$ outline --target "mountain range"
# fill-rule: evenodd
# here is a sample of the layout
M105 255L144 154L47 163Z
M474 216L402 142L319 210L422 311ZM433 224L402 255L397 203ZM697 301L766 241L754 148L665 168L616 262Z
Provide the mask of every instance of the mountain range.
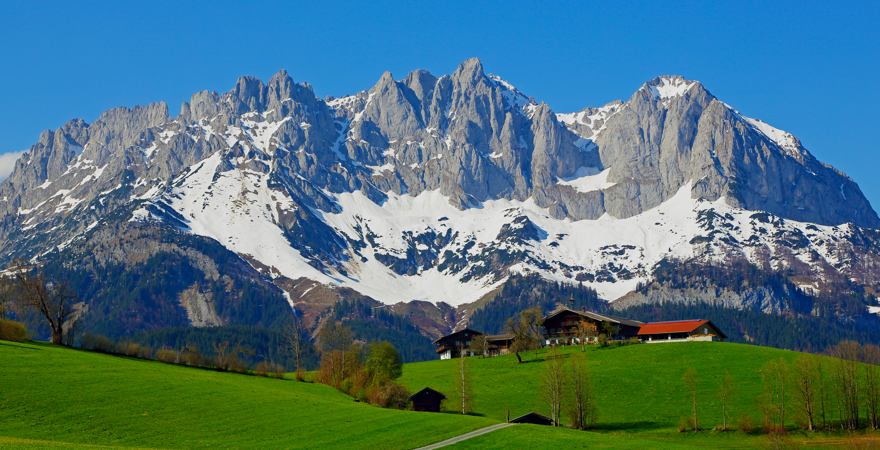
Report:
M467 59L447 76L416 70L398 80L388 71L370 88L349 96L318 98L310 84L295 81L283 69L266 81L242 76L228 93L198 92L172 117L165 103L109 109L91 123L77 118L46 132L19 158L11 175L0 184L0 264L29 259L74 284L79 297L76 330L118 337L176 329L248 326L270 329L281 327L296 310L313 328L341 314L340 301L360 320L374 320L378 310L398 335L439 336L500 305L512 282L540 286L541 298L514 303L557 303L576 296L598 309L662 308L677 305L706 305L783 317L818 318L851 327L876 329L880 219L852 178L815 158L793 135L742 113L718 98L699 82L676 76L661 76L643 83L628 99L560 114L487 71L478 59Z

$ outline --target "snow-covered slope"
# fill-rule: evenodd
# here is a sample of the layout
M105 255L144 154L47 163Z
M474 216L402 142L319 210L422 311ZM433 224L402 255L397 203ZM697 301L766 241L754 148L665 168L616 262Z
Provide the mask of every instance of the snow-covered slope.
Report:
M316 98L308 85L295 83L282 71L267 83L244 77L229 94L197 93L174 119L163 106L119 111L92 125L76 122L40 139L11 178L0 186L0 211L4 212L2 258L38 257L76 245L112 221L158 230L171 229L213 239L286 290L287 280L308 279L333 287L347 287L386 304L422 300L459 305L475 302L516 273L536 273L547 279L593 287L606 301L617 299L653 277L655 265L669 259L722 263L739 257L765 269L798 274L798 284L822 292L828 280L842 278L871 290L875 282L866 268L878 259L871 226L878 220L853 181L815 160L791 134L742 115L710 95L698 82L664 76L645 84L630 100L558 115L501 78L483 74L479 61L467 60L452 74L438 78L420 70L399 81L385 74L374 87L351 96L326 101Z

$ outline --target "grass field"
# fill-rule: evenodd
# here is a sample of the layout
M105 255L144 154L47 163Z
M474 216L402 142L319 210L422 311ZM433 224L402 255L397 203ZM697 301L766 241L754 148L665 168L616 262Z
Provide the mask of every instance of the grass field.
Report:
M0 342L0 448L83 447L138 447L161 448L224 447L247 448L414 448L505 420L508 407L512 416L531 410L546 413L536 389L544 364L540 359L518 365L513 357L470 359L475 411L484 417L387 410L358 403L327 386L210 371L42 345ZM527 425L510 427L457 444L456 448L613 448L644 449L707 448L752 448L790 446L876 448L877 435L869 433L846 436L793 432L782 442L770 441L766 436L732 432L677 433L678 419L690 411L680 375L689 365L699 369L701 421L710 427L720 420L716 393L723 373L729 371L737 386L732 416L750 414L759 422L755 399L761 387L758 371L766 362L780 357L792 360L799 354L773 349L731 344L707 344L645 345L607 349L590 348L587 354L599 403L600 422L593 432ZM455 361L435 361L405 365L403 381L412 391L428 385L443 391L455 402L452 384Z
M698 373L698 409L702 428L710 428L722 422L718 392L725 374L729 373L734 383L734 394L729 404L732 426L743 416L750 416L756 426L762 424L758 401L762 388L760 371L767 362L781 358L791 362L802 354L778 349L737 344L703 343L640 345L604 348L588 347L586 356L598 405L598 422L593 433L537 427L515 427L502 430L462 443L462 447L503 447L505 442L528 443L531 448L553 447L562 442L564 447L631 448L674 448L680 446L744 448L759 447L770 444L765 436L733 432L678 433L677 428L680 419L690 414L690 398L682 380L683 372L693 366ZM514 356L491 358L469 358L468 363L472 381L473 411L491 418L505 421L508 411L512 418L532 410L547 415L548 409L539 393L540 379L544 370L543 351L539 351L536 358L531 352L525 355L527 362L518 365ZM446 394L448 408L453 409L458 400L453 387L457 360L407 364L401 382L412 390L430 386ZM795 431L788 437L789 441L827 446L852 442L835 435L815 435ZM793 383L789 383L788 425L793 428L796 423ZM582 351L578 347L565 349L562 356L570 357ZM860 435L859 442L875 442L877 435ZM831 359L810 355L827 361Z
M327 386L209 371L59 348L40 344L20 344L0 341L0 449L12 446L82 446L87 445L150 447L227 447L272 448L302 446L315 447L406 448L431 443L496 422L486 418L387 410L355 402Z

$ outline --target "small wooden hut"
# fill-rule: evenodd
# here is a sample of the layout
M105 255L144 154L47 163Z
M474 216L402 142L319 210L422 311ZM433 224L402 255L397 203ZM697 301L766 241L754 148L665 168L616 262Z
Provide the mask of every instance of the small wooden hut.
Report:
M409 400L412 402L413 410L416 411L439 412L442 401L446 399L445 395L429 387L426 387L410 396Z

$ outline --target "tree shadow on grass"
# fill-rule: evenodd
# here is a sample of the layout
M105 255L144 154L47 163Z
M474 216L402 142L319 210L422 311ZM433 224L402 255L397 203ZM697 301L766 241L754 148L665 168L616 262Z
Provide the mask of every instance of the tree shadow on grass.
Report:
M640 432L669 428L669 424L663 424L655 422L645 421L637 421L633 422L626 422L604 423L594 424L588 431L605 432L617 432L621 431L634 432Z
M37 346L29 345L31 343L25 342L1 341L0 342L0 346L11 347L24 350L42 350L44 349Z
M473 412L469 412L462 415L460 411L444 410L440 410L442 411L430 412L436 414L443 414L463 416L486 417L485 413ZM428 412L427 410L422 412Z

